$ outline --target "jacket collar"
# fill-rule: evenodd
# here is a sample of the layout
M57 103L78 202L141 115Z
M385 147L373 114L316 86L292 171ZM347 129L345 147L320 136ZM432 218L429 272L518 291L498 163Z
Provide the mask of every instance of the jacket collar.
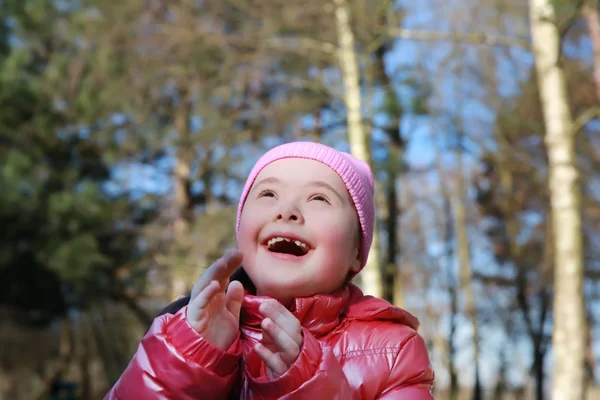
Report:
M303 327L317 337L327 334L339 325L350 300L351 294L350 288L347 286L331 294L319 294L309 297L296 298L289 309L294 316L298 319ZM243 329L253 331L260 331L260 324L263 318L258 309L261 303L270 298L262 296L257 296L247 293L244 298L241 311L240 322Z
M419 323L417 318L401 308L393 306L387 301L370 296L365 296L357 286L350 284L330 294L318 294L310 297L296 298L289 309L300 322L303 327L309 331L316 337L324 336L333 331L343 320L350 321L354 320L367 321L386 321L398 323L409 326L414 329L418 329ZM261 296L257 296L247 293L244 298L241 311L240 322L243 331L249 336L257 336L261 331L260 324L263 318L258 309L261 303L270 298Z

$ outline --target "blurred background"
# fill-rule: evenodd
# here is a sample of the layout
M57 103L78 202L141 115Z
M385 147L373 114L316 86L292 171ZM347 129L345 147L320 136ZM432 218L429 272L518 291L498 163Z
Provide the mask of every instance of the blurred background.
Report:
M555 252L552 239L548 152L544 140L546 125L532 45L528 3L523 0L0 0L0 399L101 399L120 375L159 308L188 291L206 267L235 243L234 222L238 197L253 162L266 150L285 141L316 140L370 161L377 177L378 238L360 286L409 310L420 318L437 376L435 394L437 399L548 399L551 382ZM600 20L597 1L545 0L555 8L559 41L543 36L539 43L560 52L557 62L566 79L567 96L554 96L572 112L575 167L579 174L583 248L573 254L586 268L580 283L585 297L585 380L590 400L600 380L600 290L600 118Z

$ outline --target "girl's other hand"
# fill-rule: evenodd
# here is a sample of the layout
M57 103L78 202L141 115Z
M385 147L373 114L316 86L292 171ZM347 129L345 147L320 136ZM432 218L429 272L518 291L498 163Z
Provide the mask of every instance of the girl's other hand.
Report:
M202 275L192 290L186 317L191 326L206 340L214 346L225 351L234 341L239 331L239 320L244 291L242 284L236 281L229 283L229 279L235 270L242 264L242 253L236 250L228 252L221 258L211 265Z
M298 358L303 343L302 326L296 317L280 303L275 300L269 300L260 305L259 310L265 318L261 324L263 340L255 345L255 350L268 367L267 372L269 378L274 379L284 374Z

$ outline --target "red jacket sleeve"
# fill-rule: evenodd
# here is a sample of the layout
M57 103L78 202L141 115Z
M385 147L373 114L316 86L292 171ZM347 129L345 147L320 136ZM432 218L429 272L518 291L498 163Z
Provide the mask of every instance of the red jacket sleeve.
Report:
M384 390L378 398L381 400L434 400L432 393L433 384L435 375L429 359L428 353L425 342L420 335L414 334L400 349L396 357Z
M302 349L296 361L285 374L274 380L269 380L266 375L264 363L254 351L246 358L246 374L251 391L260 399L283 399L287 400L304 399L314 399L349 400L353 398L353 392L344 373L331 348L325 344L317 340L306 328L303 332L304 338Z
M239 336L225 353L206 341L190 326L186 318L186 306L174 315L168 314L156 318L150 329L139 345L136 353L119 379L106 396L105 400L150 399L189 400L227 398L238 375L238 364L241 354L241 349Z

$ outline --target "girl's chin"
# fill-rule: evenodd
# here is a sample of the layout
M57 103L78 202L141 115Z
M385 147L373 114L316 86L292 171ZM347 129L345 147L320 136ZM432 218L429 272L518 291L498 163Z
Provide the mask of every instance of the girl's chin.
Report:
M282 280L270 280L267 282L259 280L258 286L255 283L258 296L265 296L274 298L285 304L285 303L289 303L298 297L304 297L310 295L310 291L306 290L309 289L298 284L298 281Z

